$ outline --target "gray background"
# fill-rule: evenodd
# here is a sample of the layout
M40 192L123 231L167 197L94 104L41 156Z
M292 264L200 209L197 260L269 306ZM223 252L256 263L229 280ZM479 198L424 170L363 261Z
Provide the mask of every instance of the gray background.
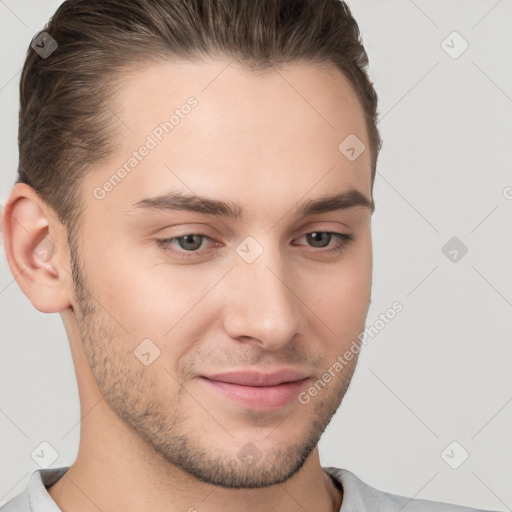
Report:
M512 405L511 366L512 288L511 255L512 207L511 143L512 139L512 0L477 0L351 0L351 6L370 56L371 74L380 97L381 129L384 141L375 186L373 299L368 319L369 326L397 300L405 307L365 348L349 392L320 443L321 464L347 468L374 487L413 497L446 501L495 510L512 510ZM60 454L53 467L72 464L78 450L80 415L77 388L66 336L58 314L46 315L35 310L16 284L2 253L0 261L0 505L26 488L31 471L38 467L29 454L43 441L49 442ZM17 107L20 72L28 43L59 4L61 0L0 0L0 37L2 51L0 80L1 132L0 202L3 206L15 179L17 164ZM469 249L453 263L441 250L455 236ZM452 58L464 46L451 32L456 31L470 44L459 58ZM456 469L449 467L460 461L465 449L470 457ZM455 440L458 444L442 458L443 450Z

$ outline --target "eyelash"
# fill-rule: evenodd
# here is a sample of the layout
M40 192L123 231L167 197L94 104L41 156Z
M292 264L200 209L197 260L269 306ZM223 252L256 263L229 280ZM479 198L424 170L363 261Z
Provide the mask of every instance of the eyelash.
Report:
M178 257L185 258L194 257L199 253L200 249L197 249L193 251L188 251L183 249L179 251L172 249L170 244L173 240L177 240L184 237L192 235L200 236L204 239L212 239L206 235L198 233L187 233L187 234L175 237L164 239L158 239L157 242L164 250ZM334 238L339 240L338 245L326 250L323 248L318 248L318 253L325 254L329 254L339 252L346 248L347 245L354 240L354 235L350 234L325 231L314 231L303 234L302 237L314 233L331 234Z

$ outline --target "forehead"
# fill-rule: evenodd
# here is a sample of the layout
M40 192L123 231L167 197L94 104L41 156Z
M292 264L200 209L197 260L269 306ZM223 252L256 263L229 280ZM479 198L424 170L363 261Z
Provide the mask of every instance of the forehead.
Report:
M363 110L349 81L331 65L307 63L294 63L258 72L244 69L230 60L213 59L199 62L160 62L133 69L119 80L111 108L121 133L120 144L110 159L99 166L88 178L84 192L90 201L93 188L104 184L115 174L122 174L120 179L114 179L102 204L117 209L161 191L174 190L256 204L258 199L296 201L307 193L354 188L371 197L371 160ZM340 142L355 136L365 150L354 162L340 152Z

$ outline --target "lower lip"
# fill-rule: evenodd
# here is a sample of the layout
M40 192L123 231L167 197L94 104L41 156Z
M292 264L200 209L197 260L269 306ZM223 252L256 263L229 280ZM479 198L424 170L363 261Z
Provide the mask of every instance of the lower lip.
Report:
M309 378L298 381L290 382L272 386L251 386L234 384L220 381L216 381L203 377L202 380L212 388L226 397L253 409L268 410L280 408L296 399L301 389Z

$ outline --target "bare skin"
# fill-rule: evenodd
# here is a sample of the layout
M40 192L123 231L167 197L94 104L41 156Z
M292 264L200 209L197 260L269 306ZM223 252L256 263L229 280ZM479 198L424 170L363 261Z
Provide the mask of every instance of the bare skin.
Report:
M371 209L361 205L303 216L294 210L295 204L352 191L371 201L370 153L362 108L348 81L333 67L299 62L256 75L220 58L198 63L160 63L133 70L123 81L112 109L119 120L119 145L112 157L93 168L82 184L84 208L75 255L67 243L66 230L53 211L27 184L13 187L2 220L7 259L19 285L38 311L60 313L70 342L81 402L81 435L78 456L69 471L47 491L64 512L199 511L337 511L343 498L320 465L317 442L342 400L356 365L356 356L306 404L295 398L281 406L267 409L232 400L209 385L204 376L241 368L267 373L285 367L308 377L299 391L306 392L350 346L364 327L370 299L372 266ZM136 202L169 192L197 195L241 205L245 215L238 219L182 210L133 208ZM120 181L104 185L151 136L157 143ZM192 109L182 109L178 123L158 140L154 129L192 96L198 102ZM339 152L339 143L354 133L368 148L352 162ZM144 351L159 355L147 366L134 353L143 340L151 340ZM250 264L237 249L250 235L257 245L241 245L247 255L262 251ZM53 249L44 260L34 254L48 239ZM180 238L188 234L204 235L193 249ZM314 239L308 233L349 233L353 240L328 235ZM73 267L81 282L73 283Z

